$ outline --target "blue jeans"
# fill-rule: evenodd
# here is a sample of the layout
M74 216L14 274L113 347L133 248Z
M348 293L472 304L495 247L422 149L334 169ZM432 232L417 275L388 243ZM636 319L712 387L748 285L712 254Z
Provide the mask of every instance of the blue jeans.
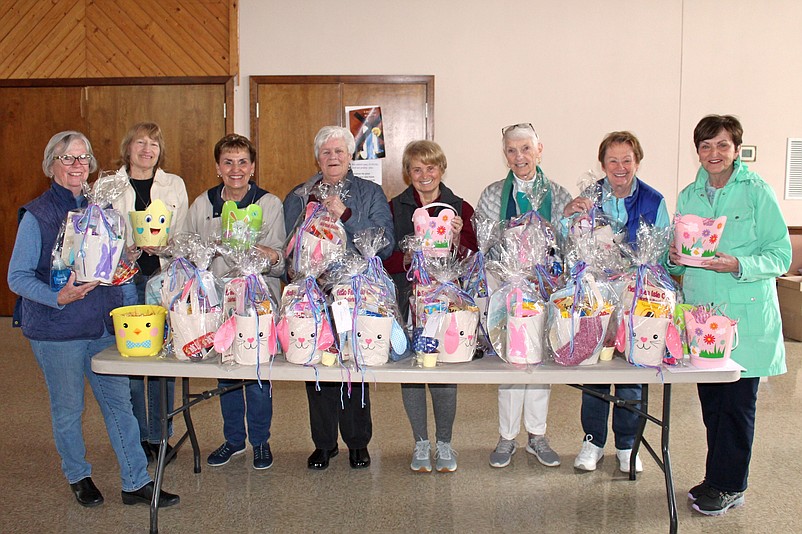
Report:
M147 441L154 444L160 443L161 438L161 421L160 417L161 405L159 382L158 378L135 376L130 376L130 391L134 414L138 423L140 441ZM168 378L167 383L167 400L168 412L172 410L174 404L175 386L175 378ZM173 435L173 424L171 418L168 424L168 437ZM147 383L147 400L146 397L146 381Z
M611 404L583 391L581 409L581 421L585 435L589 435L591 443L599 447L604 447L607 439L609 409ZM633 447L639 419L638 415L625 408L616 406L613 410L613 418L612 425L615 438L616 449L625 450ZM621 399L632 400L640 400L642 388L641 384L615 384L615 395ZM609 394L611 390L611 384L584 385L596 391Z
M46 341L30 340L33 352L44 375L49 394L52 425L55 444L62 461L62 471L70 484L92 475L92 468L85 458L86 451L82 430L82 417L84 406L84 376L87 379L103 415L108 435L119 464L123 491L135 491L151 481L147 471L147 460L140 444L138 426L132 411L128 377L123 376L95 374L91 369L91 357L114 343L114 337L110 335L94 340Z
M130 376L130 383L131 400L134 414L138 421L140 434L140 441L147 441L154 444L159 443L161 439L161 424L160 419L161 403L158 379L147 378L147 400L146 396L146 381L144 376ZM124 302L125 306L145 303L145 291L148 278L137 274L133 282L122 286ZM170 378L167 382L168 391L167 404L168 411L172 410L174 404L175 386L175 378ZM171 418L168 424L168 437L173 435L173 423Z
M265 382L260 388L258 383L251 384L243 388L234 389L220 396L220 403L224 426L223 430L226 441L237 447L245 444L246 434L245 421L247 417L247 436L251 445L257 446L267 442L270 436L270 427L272 419L272 402L269 383ZM219 379L218 387L226 387L237 383L240 381Z

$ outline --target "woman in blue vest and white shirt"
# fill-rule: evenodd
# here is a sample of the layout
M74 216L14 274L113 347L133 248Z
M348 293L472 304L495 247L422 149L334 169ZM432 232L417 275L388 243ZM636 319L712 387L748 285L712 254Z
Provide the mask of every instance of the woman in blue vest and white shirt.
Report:
M15 314L15 325L19 325L29 341L48 388L54 441L61 460L61 468L79 504L86 507L98 506L105 501L92 479L92 467L86 458L86 448L82 430L85 378L88 382L101 410L109 437L120 468L123 504L150 503L155 485L147 472L147 460L140 443L139 428L132 409L128 376L95 374L91 368L91 357L114 344L113 327L109 312L123 303L122 289L118 286L100 286L97 281L74 286L75 274L71 273L68 283L57 292L50 289L51 254L68 211L87 206L82 187L97 166L89 140L81 132L65 131L52 136L46 147L41 169L52 180L49 189L20 209L19 229L9 265L8 280L10 289L20 297ZM161 490L158 502L160 507L178 504L179 497Z
M598 158L605 175L595 186L567 204L563 212L565 217L591 209L594 204L593 198L599 199L602 211L611 218L616 230L625 230L627 242L635 244L638 225L641 220L656 227L665 228L671 223L663 196L636 176L643 153L640 143L635 135L627 131L616 131L608 134L599 145ZM582 392L581 418L585 439L574 463L575 468L587 471L595 471L598 461L602 459L607 436L607 425L609 413L609 403L591 394ZM616 406L613 410L613 429L620 470L629 474L631 454L638 423L638 415L628 409ZM616 396L628 400L641 400L641 384L615 384ZM611 385L585 385L599 393L610 394ZM638 455L635 462L636 472L643 471L642 463Z
M128 215L129 211L145 211L153 200L161 200L172 213L170 228L171 236L183 231L188 209L188 199L185 185L181 177L165 172L162 167L165 159L164 137L159 124L145 122L134 124L128 131L120 144L120 171L125 172L129 178L129 185L113 203L113 207L121 213L126 221L126 246L133 247L133 236ZM158 456L161 437L160 408L161 404L157 378L147 378L147 397L145 377L131 376L130 380L133 409L139 423L141 444L150 462ZM167 261L159 258L152 247L144 247L137 262L140 269L132 284L125 286L127 304L133 304L134 292L136 292L136 304L145 304L145 289L148 278L166 265ZM172 411L175 385L175 379L168 379L168 411ZM169 424L168 435L172 435L172 419ZM167 454L172 448L168 443Z
M510 125L502 129L503 152L510 170L505 179L490 184L481 194L476 211L479 216L492 220L505 221L534 209L548 222L555 226L560 222L564 207L572 199L567 190L547 178L540 167L543 145L531 123ZM524 418L524 425L528 433L526 451L535 455L544 466L560 466L560 457L551 448L545 435L551 386L547 384L499 385L498 397L500 438L495 449L490 456L490 465L498 468L508 466L517 448L516 438L520 430L522 411ZM548 191L538 206L532 206L527 193L543 190Z

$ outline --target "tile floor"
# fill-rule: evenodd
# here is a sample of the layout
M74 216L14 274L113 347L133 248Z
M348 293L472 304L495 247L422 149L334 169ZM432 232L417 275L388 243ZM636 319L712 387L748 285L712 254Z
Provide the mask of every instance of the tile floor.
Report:
M410 472L409 463L414 444L396 384L372 385L374 436L370 448L373 464L368 470L351 470L345 453L334 459L326 472L308 471L305 460L313 449L309 433L305 392L302 383L273 383L274 409L271 444L275 459L272 469L258 472L251 467L252 450L215 469L205 465L205 456L222 442L222 427L217 399L201 403L193 411L204 462L202 473L194 475L190 448L186 446L166 471L165 488L181 495L180 505L160 512L160 533L211 532L424 532L645 533L669 531L663 476L650 457L643 457L645 470L635 483L618 471L611 441L597 472L579 473L572 466L583 437L578 416L580 393L566 385L553 387L548 436L564 462L559 468L546 468L521 448L508 468L493 469L487 459L497 440L497 389L493 386L460 386L453 445L458 453L459 469L451 474ZM0 436L2 504L0 514L0 532L83 532L88 533L147 532L148 507L121 505L118 470L97 406L88 389L84 425L89 458L94 467L93 479L106 497L105 505L88 510L77 505L62 474L52 438L46 388L26 340L6 319L0 323L6 350L0 361L0 409L7 428ZM687 505L686 491L703 477L704 433L694 386L677 385L673 389L671 446L681 533L802 533L802 442L799 437L802 343L788 341L789 373L761 384L756 439L745 506L718 518L701 517ZM651 386L653 409L660 409L660 388ZM194 391L214 387L213 381L193 380ZM658 429L651 424L646 436L657 443ZM184 429L183 421L176 423L177 432Z

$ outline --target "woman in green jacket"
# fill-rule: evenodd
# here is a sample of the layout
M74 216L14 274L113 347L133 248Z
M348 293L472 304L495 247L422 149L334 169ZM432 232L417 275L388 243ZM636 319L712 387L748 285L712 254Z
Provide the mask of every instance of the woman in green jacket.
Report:
M738 157L744 131L736 117L711 115L702 119L694 130L694 141L701 165L695 180L680 193L676 212L714 218L726 215L727 219L715 257L702 263L700 267L678 266L679 256L675 246L671 244L669 270L674 275L682 275L686 301L691 304L726 304L725 313L738 323L739 343L731 358L745 368L739 381L723 384L698 384L698 391L707 437L708 448L704 481L688 491L694 509L705 515L721 515L730 508L743 505L753 441L759 377L779 375L786 372L785 355L775 278L787 272L790 266L791 248L788 230L773 190L761 177L747 168Z

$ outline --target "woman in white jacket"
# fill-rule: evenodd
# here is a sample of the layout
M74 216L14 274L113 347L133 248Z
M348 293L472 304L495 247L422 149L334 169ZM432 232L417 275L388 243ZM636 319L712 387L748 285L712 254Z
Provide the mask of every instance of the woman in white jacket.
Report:
M133 125L125 135L120 146L121 170L129 176L129 186L112 204L126 219L126 245L133 248L133 236L128 213L132 211L143 211L156 199L162 200L172 213L170 228L171 236L183 231L188 211L188 197L182 177L165 172L161 167L164 161L165 151L163 134L158 124L144 122ZM141 444L150 462L158 454L161 437L159 388L157 381L148 379L148 393L146 402L144 377L132 376L130 380L133 409L139 423ZM127 304L144 304L146 280L163 266L154 248L144 247L138 262L141 272L134 278L135 283L125 287L125 299ZM175 379L168 381L168 410L172 409ZM168 434L173 434L171 422ZM134 290L137 296L134 303ZM168 454L172 448L168 445Z

